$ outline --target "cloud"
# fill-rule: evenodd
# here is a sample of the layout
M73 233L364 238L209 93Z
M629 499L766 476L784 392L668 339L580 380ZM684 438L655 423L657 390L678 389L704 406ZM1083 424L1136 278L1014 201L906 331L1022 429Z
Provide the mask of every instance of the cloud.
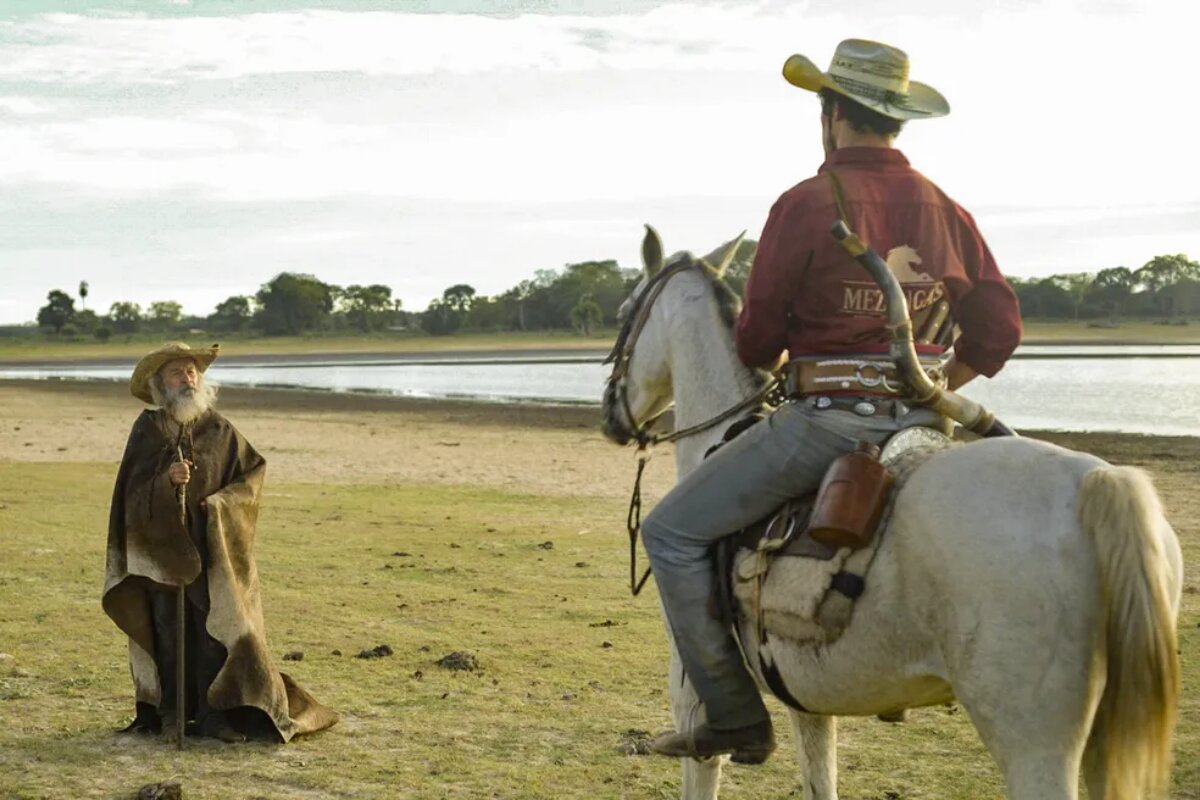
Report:
M1146 76L1190 74L1192 6L1048 0L971 4L941 0L862 0L851 14L843 0L724 2L454 0L455 13L353 12L291 0L195 7L115 0L86 13L0 17L0 218L0 276L5 290L43 300L51 280L67 285L87 276L117 299L136 291L156 300L162 265L209 275L177 299L198 312L285 269L305 269L333 282L387 282L411 307L461 279L489 292L507 288L537 269L604 256L636 265L639 224L653 221L677 248L707 249L737 229L758 231L775 196L814 171L822 159L814 99L778 78L785 55L798 51L825 65L837 41L851 34L894 42L913 54L913 76L945 91L955 112L946 120L908 126L899 142L918 167L976 213L1005 269L1020 274L1143 262L1155 253L1192 249L1200 162L1163 140L1161 118L1179 103L1171 84Z
M0 96L0 116L7 114L19 116L28 116L46 114L54 111L54 106L41 100L25 96L11 95L9 96Z

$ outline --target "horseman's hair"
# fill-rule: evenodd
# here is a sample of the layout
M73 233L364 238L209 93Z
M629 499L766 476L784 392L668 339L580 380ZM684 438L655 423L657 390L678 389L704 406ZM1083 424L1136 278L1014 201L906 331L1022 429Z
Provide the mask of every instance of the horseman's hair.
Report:
M847 97L829 89L822 89L819 94L822 108L822 115L834 119L835 109L839 109L843 118L847 120L854 130L860 132L873 132L877 134L895 137L901 132L905 121L887 117Z

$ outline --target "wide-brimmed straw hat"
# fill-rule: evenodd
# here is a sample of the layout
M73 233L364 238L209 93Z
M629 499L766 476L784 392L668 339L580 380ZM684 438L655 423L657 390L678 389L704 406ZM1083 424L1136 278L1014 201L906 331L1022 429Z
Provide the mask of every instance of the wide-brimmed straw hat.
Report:
M177 359L191 358L196 365L197 370L201 373L205 372L209 366L219 356L219 344L214 344L207 348L192 349L188 344L179 342L169 342L142 357L136 365L130 380L130 390L132 395L147 403L154 403L150 387L150 380L164 364Z
M797 54L789 57L783 66L783 74L788 83L815 93L828 88L892 119L903 120L940 117L949 113L949 104L943 95L928 85L909 80L909 59L905 52L885 44L868 40L848 39L838 45L827 72L823 72L807 57Z

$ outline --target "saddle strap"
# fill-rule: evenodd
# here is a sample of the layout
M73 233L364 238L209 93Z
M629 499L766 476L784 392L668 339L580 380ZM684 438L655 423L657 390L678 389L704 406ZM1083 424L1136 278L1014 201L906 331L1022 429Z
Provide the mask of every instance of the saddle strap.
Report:
M802 713L810 713L807 708L797 700L787 687L774 661L765 631L758 650L761 672L769 690L782 702L790 708Z

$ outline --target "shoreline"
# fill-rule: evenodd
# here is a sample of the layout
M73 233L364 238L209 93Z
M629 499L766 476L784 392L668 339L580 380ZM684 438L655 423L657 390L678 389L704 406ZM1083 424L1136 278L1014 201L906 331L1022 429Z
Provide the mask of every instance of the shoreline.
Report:
M348 364L419 364L520 363L527 361L541 363L567 363L599 361L609 353L610 347L483 348L432 350L315 351L300 353L222 353L220 359L223 366L245 367L253 365L276 366L317 366L332 362ZM16 360L0 357L0 369L73 368L103 368L132 367L141 355L122 356L42 357Z
M222 353L221 365L230 368L273 367L317 367L339 365L385 366L431 366L598 363L610 354L610 347L579 346L569 347L447 349L443 350L315 351L298 353ZM1022 347L1051 347L1072 348L1078 351L1067 354L1047 353L1014 353L1012 360L1159 358L1199 358L1200 353L1116 353L1086 352L1093 348L1130 347L1199 347L1198 343L1088 340L1031 340L1022 342ZM0 358L0 370L132 368L141 355L111 356L43 356L24 358Z
M443 421L467 424L539 429L595 429L598 437L601 424L600 403L516 402L491 401L473 398L430 398L355 391L338 391L298 387L255 387L221 386L218 405L224 412L261 411L332 414L373 414L386 413L421 416L435 415ZM1124 441L1143 443L1157 457L1172 461L1192 460L1200 464L1200 436L1104 431L1084 431L1053 429L1024 429L1020 435L1051 442L1075 449L1092 450L1081 445L1088 441L1101 450L1110 450ZM129 396L125 382L118 379L0 379L0 388L22 392L71 393L95 400L129 402L132 410L141 403ZM666 427L673 423L669 410L661 420ZM1177 447L1178 453L1164 452Z
M601 359L610 352L614 339L544 339L525 342L488 341L486 337L472 337L461 341L453 338L391 341L333 339L327 345L318 340L305 341L298 349L294 340L265 338L226 341L221 362L228 364L249 363L273 365L295 365L319 361L358 362L459 362L475 360L502 361L523 359L540 360L560 359L566 361ZM103 345L91 343L36 343L25 353L0 341L0 368L75 367L128 366L159 342L178 337L164 336L161 340ZM1020 342L1023 347L1099 348L1106 347L1200 347L1200 336L1185 339L1149 336L1101 337L1044 335L1033 334ZM1017 358L1046 357L1033 354L1013 356ZM1095 357L1099 355L1083 354L1075 357ZM196 335L184 339L197 340Z

